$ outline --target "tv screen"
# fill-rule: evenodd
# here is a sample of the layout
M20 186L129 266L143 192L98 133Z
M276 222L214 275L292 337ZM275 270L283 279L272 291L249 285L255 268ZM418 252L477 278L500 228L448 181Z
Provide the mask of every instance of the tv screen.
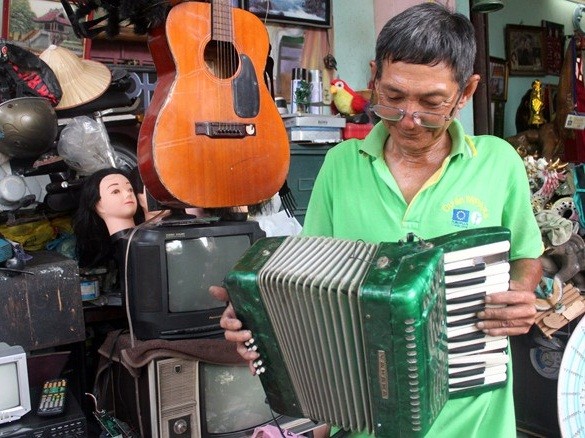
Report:
M209 285L221 285L226 272L226 266L234 265L238 259L250 246L250 239L248 235L226 235L224 236L203 236L198 238L169 240L165 244L165 249L167 264L169 312L190 312L205 309L218 308L218 303L208 292Z
M206 363L200 363L200 401L203 414L202 423L202 436L228 436L252 430L256 427L271 422L278 414L273 415L269 406L260 380L256 377L252 376L247 366L225 366Z
M2 388L3 395L0 398L0 411L14 408L20 405L20 399L18 375L17 365L15 361L10 363L0 364L0 388Z
M17 420L30 411L31 406L30 401L26 355L21 346L9 346L7 343L0 343L0 424Z
M199 223L191 225L168 225L164 222L140 228L126 237L121 247L128 255L125 276L127 287L127 304L131 319L132 328L136 337L141 340L156 339L180 339L217 336L223 336L223 331L219 326L219 321L226 304L216 300L208 293L211 285L221 285L225 276L254 241L265 235L256 221L226 222Z

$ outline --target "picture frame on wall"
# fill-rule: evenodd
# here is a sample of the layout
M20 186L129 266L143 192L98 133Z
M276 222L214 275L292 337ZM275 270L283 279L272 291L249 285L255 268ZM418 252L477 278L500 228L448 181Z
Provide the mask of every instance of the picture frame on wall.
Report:
M506 60L501 58L490 57L489 70L489 82L488 86L490 91L490 96L492 101L507 101L508 83L508 66Z
M81 56L84 50L84 41L76 36L70 22L60 1L56 0L5 0L2 18L2 27L1 37L14 43L34 53L40 53L52 44L63 46Z
M512 25L507 25L505 29L505 37L506 55L509 65L509 75L524 76L541 76L546 74L546 55L545 32L544 28L536 26Z
M268 2L264 0L242 0L242 7L258 16L263 21L310 27L331 27L331 0L290 0L286 2Z

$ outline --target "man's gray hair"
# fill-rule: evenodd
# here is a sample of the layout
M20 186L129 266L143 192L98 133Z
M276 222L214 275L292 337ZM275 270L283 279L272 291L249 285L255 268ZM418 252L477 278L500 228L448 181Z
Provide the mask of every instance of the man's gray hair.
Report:
M379 34L376 45L376 56L377 76L381 76L383 61L401 62L433 66L443 62L452 69L456 81L462 90L473 73L476 51L475 29L469 19L460 13L454 13L438 3L425 2L407 9L389 20Z

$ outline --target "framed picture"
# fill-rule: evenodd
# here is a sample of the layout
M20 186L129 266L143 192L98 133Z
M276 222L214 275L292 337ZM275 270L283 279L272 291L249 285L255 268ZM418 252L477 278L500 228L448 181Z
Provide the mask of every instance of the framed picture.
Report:
M83 40L77 37L74 32L60 1L56 0L5 0L2 18L2 38L9 40L35 53L40 53L52 44L63 46L79 55L83 55Z
M545 31L546 57L546 73L549 75L555 75L559 76L561 71L563 61L564 49L564 25L544 20L542 20L542 26Z
M546 56L545 33L544 28L535 26L511 25L507 25L505 29L505 36L506 54L509 65L509 74L521 76L540 76L546 74Z
M331 27L331 0L289 0L285 2L277 2L261 0L243 0L243 8L255 14L264 21L300 25L298 26Z
M492 101L507 101L508 76L508 67L506 61L503 59L494 57L490 57L489 80L488 88L489 86L490 96Z

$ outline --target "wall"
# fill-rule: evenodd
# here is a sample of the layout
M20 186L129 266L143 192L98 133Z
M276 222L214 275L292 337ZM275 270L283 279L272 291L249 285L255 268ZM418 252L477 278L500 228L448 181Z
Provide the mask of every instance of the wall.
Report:
M387 19L409 6L424 0L359 0L333 0L334 54L338 63L338 74L355 88L365 88L369 79L369 61L374 55L375 39L379 30ZM499 11L488 14L490 56L505 58L504 32L506 24L518 24L534 26L540 26L543 19L565 25L565 35L571 34L573 29L572 20L573 12L578 5L567 0L503 0L504 8ZM522 76L513 76L509 78L508 95L505 112L504 137L516 134L515 117L516 110L524 93L528 90L536 77ZM458 116L469 133L473 131L472 104L470 102ZM454 1L458 11L469 16L469 0L451 0L451 6ZM558 83L558 76L537 77L544 83Z
M332 0L333 23L334 29L334 54L337 61L339 77L345 80L355 89L365 89L370 76L369 61L374 58L375 42L378 32L388 19L410 6L423 2L425 0ZM472 104L470 101L458 116L468 133L473 131L473 121ZM469 0L437 0L451 7L455 6L458 11L469 17Z
M499 11L488 14L489 38L490 55L506 59L504 37L506 24L511 24L535 26L541 26L542 19L564 25L564 35L571 35L573 30L572 19L576 4L566 0L503 0L504 8ZM505 112L504 137L516 134L515 121L515 114L522 97L531 86L532 82L536 79L540 79L544 83L558 84L558 76L531 77L527 76L513 76L509 78L508 93L508 99L506 103Z

